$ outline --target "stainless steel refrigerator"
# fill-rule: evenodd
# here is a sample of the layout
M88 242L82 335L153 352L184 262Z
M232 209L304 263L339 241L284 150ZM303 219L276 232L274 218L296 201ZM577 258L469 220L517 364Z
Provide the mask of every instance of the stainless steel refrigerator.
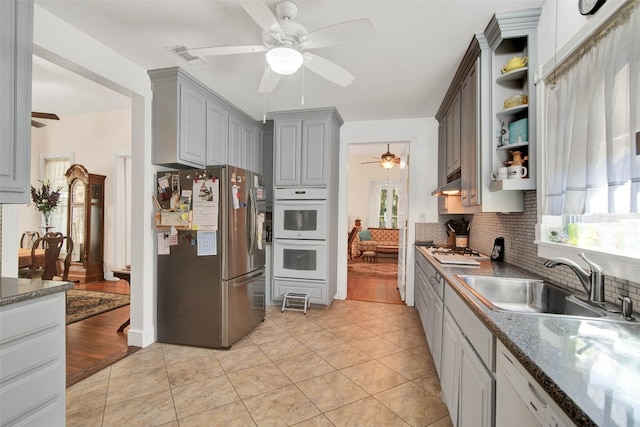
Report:
M162 342L214 348L230 348L232 344L252 330L265 318L265 235L263 228L266 205L263 195L261 176L230 165L197 170L183 170L158 174L158 200L163 209L173 208L184 211L190 210L193 217L191 228L197 222L196 217L201 216L216 217L215 245L211 243L211 233L208 234L209 255L199 254L198 246L204 244L203 233L198 243L198 229L178 230L177 243L174 236L168 236L170 229L159 229L159 246L162 238L174 238L172 244L165 248L169 254L157 254L157 309L158 341ZM205 191L201 184L208 180L212 182L219 180L216 188L219 193L217 208L203 213L196 203Z

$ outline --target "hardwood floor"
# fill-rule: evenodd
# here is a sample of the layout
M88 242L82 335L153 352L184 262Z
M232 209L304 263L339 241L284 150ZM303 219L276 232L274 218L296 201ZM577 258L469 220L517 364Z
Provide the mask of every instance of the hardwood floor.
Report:
M399 304L404 304L400 297L400 294L397 288L398 283L396 278L370 277L366 277L360 276L348 270L347 275L347 299L353 300Z
M122 334L117 332L118 327L129 318L130 306L125 306L70 324L66 326L66 383L68 387L87 377L120 359L138 350L138 347L128 347L127 342L127 327ZM73 288L97 291L129 294L129 286L125 280L117 281L104 281L85 284L76 284Z

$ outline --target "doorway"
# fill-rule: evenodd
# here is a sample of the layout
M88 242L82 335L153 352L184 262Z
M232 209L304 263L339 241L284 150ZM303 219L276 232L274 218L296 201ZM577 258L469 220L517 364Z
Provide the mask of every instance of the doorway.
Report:
M409 144L404 142L384 143L377 143L350 144L348 148L347 205L348 230L350 235L363 231L379 229L395 229L392 233L376 234L394 237L387 237L392 242L384 242L385 245L395 246L397 250L374 250L363 253L364 245L359 249L358 239L354 235L355 246L348 248L346 298L365 301L403 304L406 298L405 287L405 271L406 259L404 249L406 230L407 182L408 177L407 162ZM386 162L386 168L381 165Z

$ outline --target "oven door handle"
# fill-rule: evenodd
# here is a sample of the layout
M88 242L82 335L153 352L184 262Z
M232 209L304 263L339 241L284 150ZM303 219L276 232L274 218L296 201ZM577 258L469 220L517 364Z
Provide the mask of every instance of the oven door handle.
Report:
M320 246L324 246L325 242L324 240L306 240L284 239L273 239L275 244L281 245L292 246L302 246L309 247Z

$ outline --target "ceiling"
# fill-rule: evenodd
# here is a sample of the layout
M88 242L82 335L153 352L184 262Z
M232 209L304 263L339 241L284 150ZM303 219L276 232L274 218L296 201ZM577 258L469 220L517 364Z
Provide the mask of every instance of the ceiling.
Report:
M456 69L475 32L483 31L494 12L542 6L545 0L382 0L298 0L299 12L295 20L311 31L345 21L368 17L375 23L378 33L376 37L343 45L316 49L312 52L336 63L356 76L356 81L343 89L309 71L304 72L304 86L301 72L283 77L275 91L265 97L257 93L264 66L263 53L208 57L205 66L193 67L167 51L166 47L184 43L192 47L261 44L261 29L236 1L174 0L36 0L36 4L50 12L146 69L179 66L256 119L262 119L263 112L332 106L336 106L345 121L376 120L435 116ZM61 115L129 107L127 98L42 60L35 60L34 64L33 111L55 112ZM274 11L277 1L267 0L266 4ZM300 105L303 93L305 104Z

